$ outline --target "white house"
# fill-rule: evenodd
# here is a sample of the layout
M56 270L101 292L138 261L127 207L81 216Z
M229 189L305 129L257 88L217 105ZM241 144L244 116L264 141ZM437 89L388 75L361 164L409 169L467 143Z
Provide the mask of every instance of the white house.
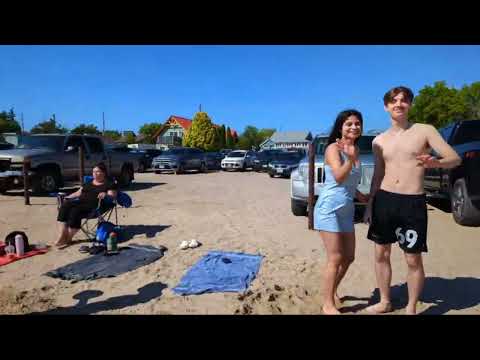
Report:
M283 132L276 132L269 138L260 144L260 149L293 149L291 148L300 149L307 149L309 141L308 142L307 138L311 132L305 131L287 131Z

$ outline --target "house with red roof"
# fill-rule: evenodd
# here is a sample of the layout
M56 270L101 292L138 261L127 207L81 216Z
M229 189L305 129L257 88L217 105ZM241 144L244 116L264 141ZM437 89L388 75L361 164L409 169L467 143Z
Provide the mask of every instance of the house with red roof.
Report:
M192 120L190 119L174 115L171 115L159 130L153 136L155 143L164 146L172 147L173 146L181 146L183 137L190 128L192 124ZM232 136L238 136L235 130L230 129Z

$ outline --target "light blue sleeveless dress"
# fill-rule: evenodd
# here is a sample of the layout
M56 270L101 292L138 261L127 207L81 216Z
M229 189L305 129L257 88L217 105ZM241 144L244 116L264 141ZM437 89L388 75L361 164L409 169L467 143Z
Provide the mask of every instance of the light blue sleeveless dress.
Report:
M314 229L331 232L354 232L354 198L356 190L361 178L361 163L358 167L353 166L349 175L345 181L341 183L337 183L333 175L331 167L327 165L324 166L325 176L324 186L314 208ZM342 159L345 161L348 158L341 152Z

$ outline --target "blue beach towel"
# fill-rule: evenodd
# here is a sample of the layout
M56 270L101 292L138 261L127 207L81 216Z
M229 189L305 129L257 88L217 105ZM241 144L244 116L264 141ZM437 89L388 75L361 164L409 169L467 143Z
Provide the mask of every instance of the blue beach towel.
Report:
M211 251L196 263L183 277L178 285L171 290L180 295L186 295L219 292L240 292L245 291L256 276L260 267L263 256L229 252L215 251Z

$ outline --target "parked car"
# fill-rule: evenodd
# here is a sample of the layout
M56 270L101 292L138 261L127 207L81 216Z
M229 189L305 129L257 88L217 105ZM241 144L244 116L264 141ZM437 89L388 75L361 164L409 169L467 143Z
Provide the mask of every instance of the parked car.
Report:
M221 168L221 162L224 157L220 152L207 152L206 154L205 152L206 161L206 165L208 170L220 170Z
M187 170L197 170L204 173L207 169L207 160L203 151L197 148L179 147L177 148L173 148L162 152L162 154L154 158L152 162L152 167L156 173L166 172L173 172L176 174L180 174Z
M147 170L152 168L153 157L154 158L162 154L163 151L159 149L132 149L131 152L139 155L140 167L139 172L144 172Z
M221 149L220 152L224 157L229 154L229 153L233 151L233 149Z
M257 152L256 157L254 161L254 165L253 169L258 172L264 171L268 171L268 166L270 162L276 159L276 155L286 152L280 149L266 149L268 150L264 150Z
M236 150L229 153L221 162L221 168L224 170L239 170L244 171L248 168L252 168L254 163L255 155L253 151L241 150Z
M121 185L128 186L134 178L134 173L138 168L138 162L135 157L124 154L107 151L104 146L103 141L100 137L91 135L61 134L42 134L19 137L19 144L13 149L0 151L0 191L3 192L11 189L23 187L23 175L22 168L24 160L30 160L30 184L35 193L49 193L57 191L66 182L78 179L79 171L79 148L83 149L85 155L84 160L84 174L90 174L95 164L102 161L106 164L110 176L115 177Z
M296 216L307 216L308 186L308 177L309 171L308 154L300 162L298 168L293 170L291 174L291 211ZM372 149L372 142L376 135L364 135L359 140L358 145L360 149L360 159L362 166L362 172L361 181L358 188L362 193L369 194L371 182L373 176L374 164ZM315 158L314 181L314 190L315 202L323 188L325 179L324 168L324 152L329 138L325 136L317 136L314 140ZM364 207L357 202L355 205Z
M9 143L0 143L0 150L5 150L14 148L14 145Z
M453 169L426 169L424 180L424 188L427 195L430 198L444 199L450 202L453 217L456 222L461 225L474 226L480 226L480 120L466 120L464 121L457 121L443 128L439 129L440 134L446 142L450 144L462 159L461 165Z
M105 146L107 152L119 153L128 154L124 156L128 156L132 158L133 158L137 161L139 165L137 170L135 171L140 173L145 172L146 166L145 154L136 149L130 148L125 144L109 144Z
M285 177L289 178L292 171L298 167L299 163L304 156L300 153L296 152L286 152L284 153L280 153L275 155L275 160L271 161L268 166L268 173L272 178L276 176Z

